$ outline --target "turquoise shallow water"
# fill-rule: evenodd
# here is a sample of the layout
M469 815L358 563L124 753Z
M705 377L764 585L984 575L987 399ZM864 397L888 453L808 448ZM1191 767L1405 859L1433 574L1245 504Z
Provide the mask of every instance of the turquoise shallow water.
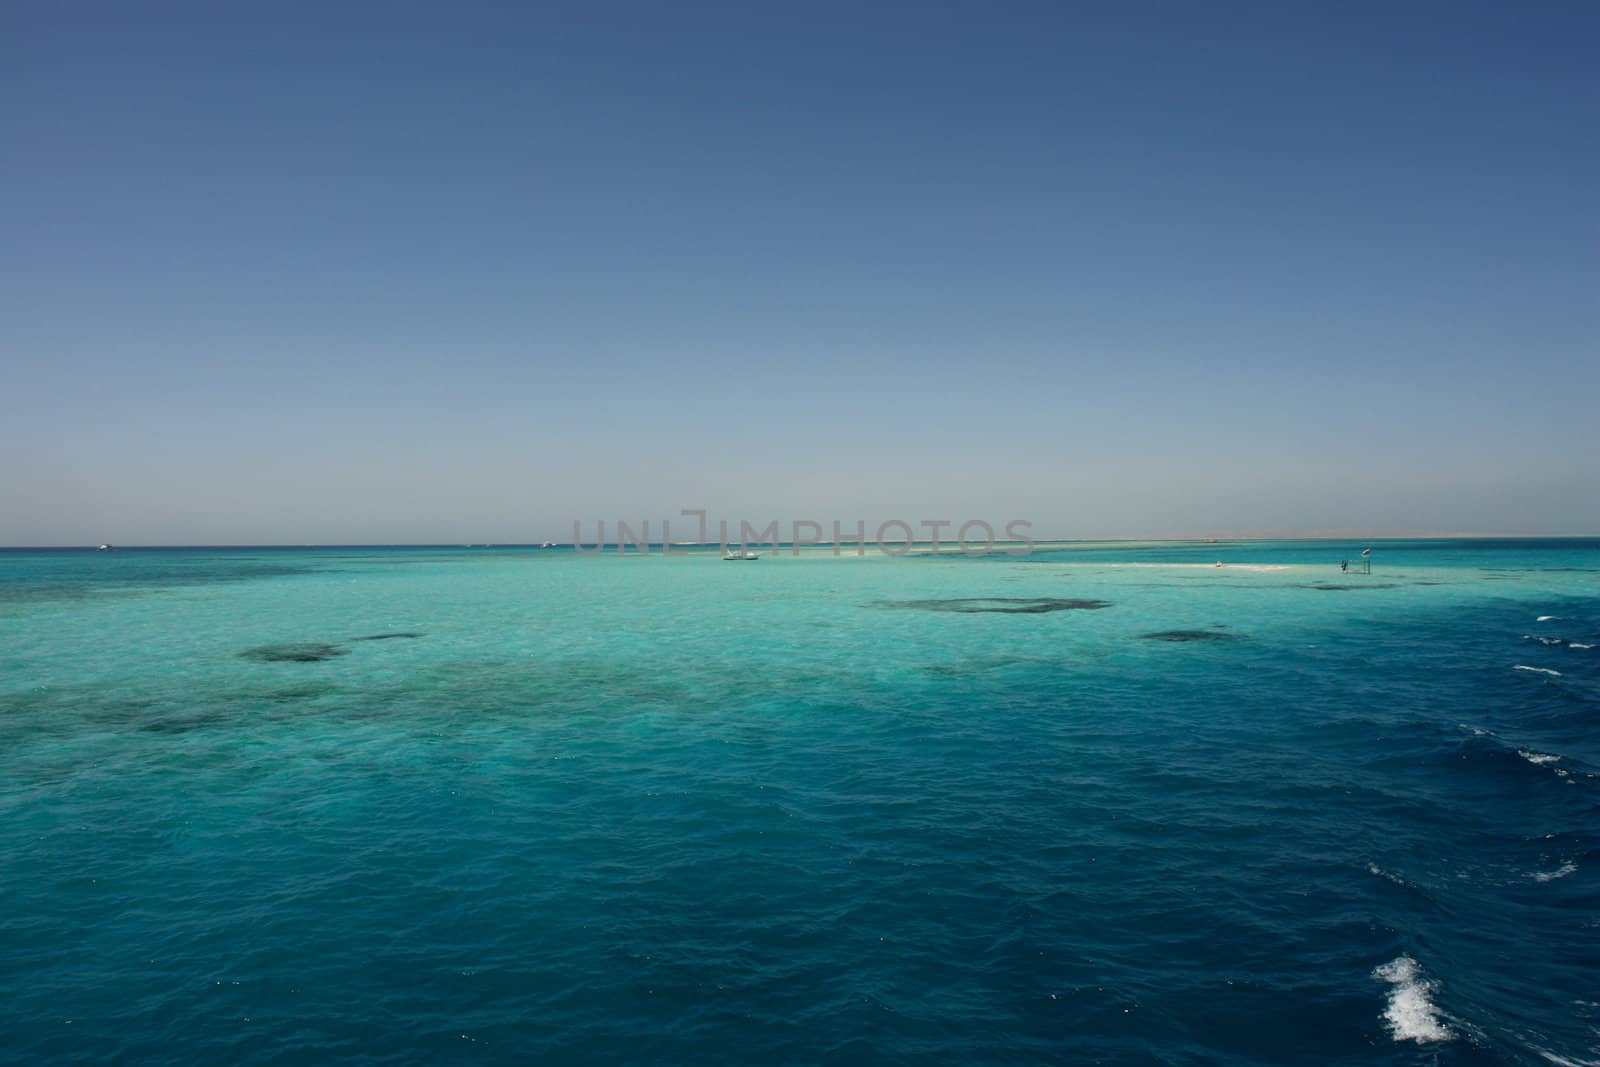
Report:
M1023 557L773 558L731 567L715 557L585 559L568 550L312 549L0 552L0 1062L349 1062L997 1063L1584 1063L1600 1059L1600 654L1600 541L1379 543L1372 576L1339 574L1358 546L1308 543L1082 546Z

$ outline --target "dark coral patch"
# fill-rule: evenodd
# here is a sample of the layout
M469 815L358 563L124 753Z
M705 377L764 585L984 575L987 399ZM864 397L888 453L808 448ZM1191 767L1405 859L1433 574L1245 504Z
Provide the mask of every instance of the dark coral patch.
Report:
M349 654L347 650L335 644L321 643L289 643L261 646L240 653L241 657L260 662L300 662L304 663L325 661Z
M933 664L922 668L928 673L939 677L956 678L968 677L1031 662L1028 658L1015 656L994 656L969 659L961 662L946 664Z
M1195 642L1227 641L1236 639L1237 635L1216 630L1192 630L1180 629L1142 634L1142 639L1176 643Z
M152 720L137 727L143 732L176 735L223 725L227 722L227 716L218 712L211 712L187 716L177 716Z
M1071 610L1100 610L1111 606L1110 602L1092 599L1034 598L960 598L879 602L875 606L885 608L922 610L940 612L965 613L1039 614Z

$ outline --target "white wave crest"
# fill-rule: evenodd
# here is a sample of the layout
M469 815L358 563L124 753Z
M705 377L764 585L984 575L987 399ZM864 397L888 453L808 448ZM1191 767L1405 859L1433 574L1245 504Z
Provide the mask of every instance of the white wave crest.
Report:
M1423 1043L1451 1040L1455 1035L1441 1018L1440 1012L1429 997L1438 984L1424 978L1419 963L1409 956L1402 956L1376 968L1372 974L1392 986L1383 1016L1395 1040Z
M1385 879L1396 885L1404 887L1410 888L1409 884L1403 879L1394 873L1387 871L1375 864L1369 864L1368 867L1369 872L1374 875Z
M1518 755L1531 763L1540 765L1552 763L1556 762L1561 759L1561 755L1534 752L1527 750L1522 750L1518 749Z
M1516 665L1514 669L1518 670L1545 674L1550 676L1561 677L1561 672L1555 670L1524 665Z
M1547 872L1533 872L1531 876L1536 882L1545 883L1564 877L1573 873L1578 869L1576 863L1568 861L1555 870Z
M1584 650L1591 649L1595 646L1594 645L1585 643L1569 642L1568 648Z
M1555 621L1560 621L1560 617L1549 615L1545 615L1537 617L1536 621L1540 622Z

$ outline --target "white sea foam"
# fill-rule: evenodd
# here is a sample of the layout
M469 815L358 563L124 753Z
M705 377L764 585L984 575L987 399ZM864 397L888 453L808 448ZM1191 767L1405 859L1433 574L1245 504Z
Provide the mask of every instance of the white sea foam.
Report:
M1522 671L1535 672L1557 677L1562 677L1561 672L1555 670L1524 665L1516 665L1514 669Z
M1548 615L1540 616L1535 620L1539 622L1556 621L1560 621L1560 617Z
M1558 755L1534 752L1526 750L1518 750L1518 755L1531 763L1542 765L1556 762L1562 758Z
M1555 1053L1540 1049L1539 1054L1548 1061L1561 1067L1600 1067L1600 1060L1586 1059L1573 1059L1562 1056Z
M1591 649L1595 646L1594 645L1585 643L1569 642L1568 648L1584 650Z
M1442 1019L1439 1010L1431 1001L1430 996L1438 984L1424 978L1419 963L1409 956L1401 956L1373 970L1373 976L1390 983L1392 987L1384 1013L1384 1017L1395 1040L1421 1043L1451 1040L1455 1035Z
M1573 862L1566 862L1554 871L1545 872L1541 871L1532 873L1531 877L1537 882L1546 883L1569 875L1577 870L1577 864Z
M1369 864L1368 869L1371 874L1381 877L1391 882L1396 885L1409 888L1409 885L1401 878L1391 872L1385 870L1375 864Z

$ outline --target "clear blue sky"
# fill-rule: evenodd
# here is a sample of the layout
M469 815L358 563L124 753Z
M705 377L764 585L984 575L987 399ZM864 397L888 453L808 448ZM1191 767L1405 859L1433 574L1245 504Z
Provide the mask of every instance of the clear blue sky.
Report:
M661 517L695 506L732 518L1030 518L1042 535L1133 536L1334 528L1600 533L1600 4L1197 4L993 4L13 4L0 47L0 544L568 540L573 519Z

